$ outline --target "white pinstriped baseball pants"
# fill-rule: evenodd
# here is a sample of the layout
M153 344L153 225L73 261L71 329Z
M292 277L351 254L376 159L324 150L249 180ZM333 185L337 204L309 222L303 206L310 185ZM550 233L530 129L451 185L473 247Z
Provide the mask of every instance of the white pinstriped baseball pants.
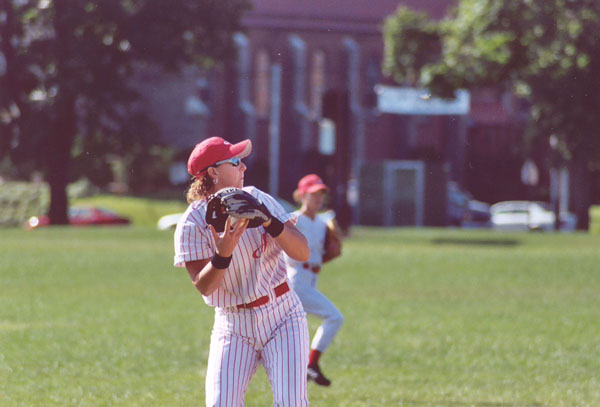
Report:
M309 270L303 269L288 269L288 277L292 287L300 299L306 313L314 315L322 319L323 321L317 330L314 336L310 348L323 352L329 347L344 321L343 316L336 306L323 294L316 287L318 275Z
M306 315L296 294L291 290L263 306L248 309L222 308L215 308L215 321L212 334L206 379L206 405L210 407L240 407L244 405L244 397L250 381L257 369L259 363L263 364L272 388L275 407L286 406L303 407L308 405L306 381L309 347L309 340Z

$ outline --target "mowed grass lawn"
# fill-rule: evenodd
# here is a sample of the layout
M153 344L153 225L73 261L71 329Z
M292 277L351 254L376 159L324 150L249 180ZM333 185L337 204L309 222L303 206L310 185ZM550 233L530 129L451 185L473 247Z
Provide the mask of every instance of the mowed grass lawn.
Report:
M323 371L334 381L329 389L308 385L312 406L600 406L600 235L574 234L500 234L487 231L384 229L355 228L345 243L343 256L324 268L318 285L345 314L345 323L330 350L322 358ZM186 272L172 267L172 233L134 227L62 228L33 231L0 230L0 407L25 406L204 406L204 377L213 313L190 283ZM270 388L262 367L252 382L246 398L246 406L268 406L273 403ZM309 318L311 335L319 323L315 318Z

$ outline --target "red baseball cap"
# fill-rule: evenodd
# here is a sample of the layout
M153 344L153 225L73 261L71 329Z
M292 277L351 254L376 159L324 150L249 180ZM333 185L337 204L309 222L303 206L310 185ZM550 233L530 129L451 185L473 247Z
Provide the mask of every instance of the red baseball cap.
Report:
M245 140L236 144L232 144L220 137L211 137L196 145L189 157L187 165L188 171L191 175L197 178L205 174L209 167L220 161L229 159L234 157L245 158L251 153L252 145L250 140Z
M321 178L315 174L310 174L303 177L298 183L298 191L303 195L306 193L313 193L322 190L328 191L329 189L323 182Z

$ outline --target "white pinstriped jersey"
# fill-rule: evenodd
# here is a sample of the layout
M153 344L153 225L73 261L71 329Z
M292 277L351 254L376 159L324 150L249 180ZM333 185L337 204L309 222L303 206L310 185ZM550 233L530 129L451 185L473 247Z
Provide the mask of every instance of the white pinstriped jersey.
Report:
M273 288L286 281L286 275L285 264L280 247L271 236L267 234L263 227L246 229L234 251L231 263L226 271L222 284L215 292L208 296L203 296L204 300L209 306L226 307L247 303L266 295L273 297ZM213 238L205 218L207 200L200 200L189 205L186 211L178 223L174 237L175 254L173 263L178 267L185 267L185 262L213 258L216 248ZM263 202L274 217L278 219L283 223L295 219L294 215L286 212L283 208L273 197L258 189L250 186L243 189Z
M327 229L327 224L319 215L312 219L298 210L292 213L297 217L296 228L306 237L310 251L310 257L308 261L311 265L318 266L322 264L324 249L325 238ZM289 267L297 269L302 268L303 263L292 259L286 255L284 257L288 266Z

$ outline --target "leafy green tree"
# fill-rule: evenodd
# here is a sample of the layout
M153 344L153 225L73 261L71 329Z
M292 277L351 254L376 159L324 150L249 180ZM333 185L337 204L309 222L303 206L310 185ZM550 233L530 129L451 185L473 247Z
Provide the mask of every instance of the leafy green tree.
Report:
M568 163L572 176L572 205L578 216L580 230L588 227L588 212L591 201L592 176L600 167L600 55L600 2L596 0L503 0L459 0L457 6L448 18L438 22L429 20L427 16L401 8L385 22L385 69L400 82L418 82L438 96L451 97L458 88L473 88L489 86L509 86L518 95L530 101L530 145L548 146L551 139L555 141L550 165Z
M55 224L68 223L66 187L69 177L69 169L73 154L86 154L101 158L106 154L125 151L133 145L140 144L144 135L153 132L155 127L139 108L139 97L130 81L138 68L144 64L156 65L176 72L181 66L194 64L207 67L226 58L233 51L232 34L239 29L241 16L249 7L248 0L180 0L174 1L142 0L0 0L0 157L9 155L14 162L29 162L44 172L51 189L50 217Z

